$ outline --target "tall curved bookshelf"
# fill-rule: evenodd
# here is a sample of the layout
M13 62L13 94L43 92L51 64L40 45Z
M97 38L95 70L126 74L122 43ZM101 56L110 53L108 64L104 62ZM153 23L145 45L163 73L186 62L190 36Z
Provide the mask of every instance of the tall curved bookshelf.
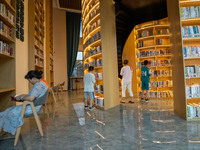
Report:
M134 30L136 43L135 45L136 65L137 71L136 69L137 92L141 94L142 89L141 88L141 83L140 78L141 74L140 70L145 59L149 61L149 63L147 66L151 69L152 76L151 74L150 78L150 86L149 97L151 98L168 99L172 99L173 97L173 91L172 72L171 57L170 38L168 20L169 19L165 18L164 19L146 22L135 26Z
M117 50L115 53L116 45L116 34L115 27L111 27L116 24L112 23L115 22L114 12L110 12L112 5L112 0L105 1L93 0L82 0L82 28L83 38L84 60L84 74L88 73L88 66L94 66L94 70L96 79L96 83L94 84L95 94L95 103L94 103L96 107L104 110L115 106L119 104L118 86L117 69ZM109 21L109 17L105 18L106 12L111 13ZM106 28L112 29L106 33ZM113 43L109 45L108 42ZM108 78L113 77L111 80ZM102 39L102 35L105 37ZM111 49L109 53L108 49ZM108 61L110 61L109 64L108 66ZM114 76L111 75L113 72ZM111 61L109 59L112 57ZM103 20L100 18L104 18ZM108 71L110 71L110 75ZM110 91L113 90L113 92ZM106 23L107 20L107 25ZM112 34L112 39L111 37Z

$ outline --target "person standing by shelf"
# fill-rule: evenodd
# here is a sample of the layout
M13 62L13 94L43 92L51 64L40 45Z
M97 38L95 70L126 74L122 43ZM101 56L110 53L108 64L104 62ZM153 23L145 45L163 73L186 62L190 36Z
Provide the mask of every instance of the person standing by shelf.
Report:
M145 66L141 67L141 76L142 88L142 92L141 101L143 101L144 97L144 90L146 90L145 99L145 100L147 103L149 99L148 98L149 83L150 81L149 77L150 75L150 69L151 68L147 67L148 63L148 60L146 60L144 61L144 65Z
M130 100L129 103L134 103L133 100L132 84L132 74L133 70L132 69L128 64L128 60L124 60L123 64L124 66L122 67L120 75L122 76L122 99L121 103L125 103L126 93L125 94L126 90L126 86L128 88L129 94L131 98L131 102Z
M89 72L88 73L84 75L84 80L83 78L84 83L84 87L85 101L85 109L89 108L88 107L87 102L88 97L90 97L90 105L89 109L90 111L94 109L93 105L92 105L94 97L94 84L96 81L95 82L95 77L93 72L94 68L93 66L90 66L88 69Z

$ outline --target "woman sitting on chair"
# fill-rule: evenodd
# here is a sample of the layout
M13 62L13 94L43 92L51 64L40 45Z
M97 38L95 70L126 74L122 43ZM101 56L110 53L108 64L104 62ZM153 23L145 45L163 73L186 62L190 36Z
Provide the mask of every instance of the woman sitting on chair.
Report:
M15 96L16 100L29 101L33 101L34 104L36 108L37 113L38 112L46 100L40 99L40 97L43 97L46 93L48 89L47 85L42 81L39 80L42 78L43 71L31 70L33 71L29 71L25 77L29 82L29 83L33 84L33 86L32 88L29 92L29 94L23 94L16 97ZM1 128L6 132L8 132L14 135L18 127L22 126L24 122L21 117L20 114L22 109L22 105L17 105L19 106L14 106L9 108L2 112L0 112L0 130L1 132ZM28 114L32 114L32 110L30 105L26 106L25 115Z

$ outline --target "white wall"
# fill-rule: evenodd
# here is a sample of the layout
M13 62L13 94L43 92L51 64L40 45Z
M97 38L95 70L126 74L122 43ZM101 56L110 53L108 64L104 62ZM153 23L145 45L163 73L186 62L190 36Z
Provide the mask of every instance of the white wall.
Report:
M53 8L53 48L55 52L54 55L54 84L57 85L57 84L62 82L65 81L66 85L65 83L64 89L67 90L67 86L68 82L67 77L67 51L66 28L66 11L60 10L56 8Z

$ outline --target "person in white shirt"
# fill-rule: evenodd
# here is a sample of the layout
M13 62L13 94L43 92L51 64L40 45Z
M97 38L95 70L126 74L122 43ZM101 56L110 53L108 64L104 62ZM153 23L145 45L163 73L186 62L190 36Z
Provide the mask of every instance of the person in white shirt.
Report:
M124 60L123 65L124 65L122 69L121 68L121 72L120 74L122 77L122 99L121 103L125 103L126 91L126 86L128 89L128 91L131 98L131 102L130 100L129 103L134 103L133 100L132 84L132 72L133 72L132 68L128 65L128 60Z
M95 77L93 73L94 67L92 66L91 65L88 69L89 72L88 73L84 75L84 80L83 78L84 83L84 87L85 101L85 109L89 108L88 107L87 102L88 97L90 97L90 107L89 109L90 111L94 109L95 108L91 106L93 106L92 104L94 97L94 84L96 81L95 82Z

